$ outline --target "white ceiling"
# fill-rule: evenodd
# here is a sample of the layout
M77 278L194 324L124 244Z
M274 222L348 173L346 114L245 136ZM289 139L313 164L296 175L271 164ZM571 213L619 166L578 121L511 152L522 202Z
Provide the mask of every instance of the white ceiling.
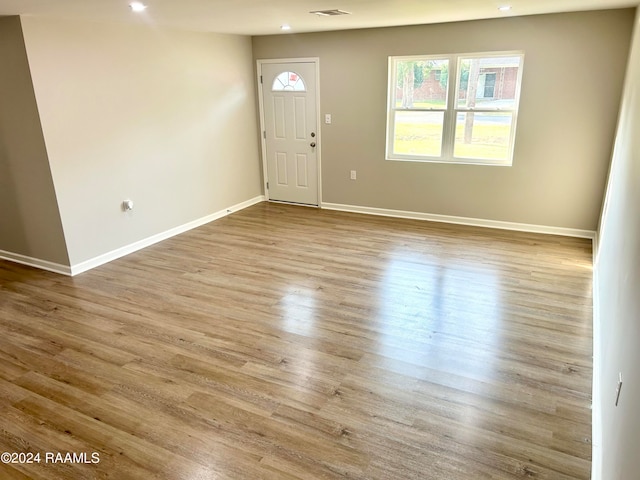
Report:
M290 33L432 23L499 17L637 6L640 0L142 0L149 7L141 14L134 14L128 6L129 0L0 0L0 15L17 15L50 16L104 22L136 22L192 30L253 35L282 33L280 27L284 23L291 25ZM308 12L326 9L339 9L351 12L350 16L328 17L319 17ZM511 4L513 9L504 13L498 10L498 5Z

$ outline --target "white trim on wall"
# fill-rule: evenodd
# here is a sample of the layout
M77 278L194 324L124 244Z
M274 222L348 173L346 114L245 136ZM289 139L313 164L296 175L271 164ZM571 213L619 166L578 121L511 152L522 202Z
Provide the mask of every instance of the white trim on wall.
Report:
M602 480L602 441L603 437L602 418L602 402L600 386L601 384L600 352L601 338L601 328L599 308L598 278L598 269L595 260L595 255L597 251L597 234L594 240L594 258L593 281L593 341L592 402L592 463L591 480Z
M518 223L502 221L445 215L408 211L386 209L370 207L329 203L324 203L320 206L325 209L382 216L430 221L490 228L565 236L592 239L596 236L594 231L541 225Z
M82 273L159 242L203 225L266 200L265 196L261 195L214 213L149 237L106 253L72 266L63 265L0 250L0 258L22 264L65 275L72 276Z
M129 254L147 247L159 242L203 225L258 203L265 201L265 197L261 195L206 216L133 243L93 258L75 265L71 265L71 275L73 276L84 272Z
M66 275L71 275L71 267L61 264L19 254L0 250L0 259L5 260L56 273Z

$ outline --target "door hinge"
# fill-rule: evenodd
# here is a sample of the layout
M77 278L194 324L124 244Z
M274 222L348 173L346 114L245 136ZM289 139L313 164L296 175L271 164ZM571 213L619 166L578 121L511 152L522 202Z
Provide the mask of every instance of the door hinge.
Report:
M269 182L266 182L266 188L268 191L269 187Z
M263 81L263 77L264 76L260 75L260 82L262 85Z
M263 138L266 139L266 131L267 130L263 131Z

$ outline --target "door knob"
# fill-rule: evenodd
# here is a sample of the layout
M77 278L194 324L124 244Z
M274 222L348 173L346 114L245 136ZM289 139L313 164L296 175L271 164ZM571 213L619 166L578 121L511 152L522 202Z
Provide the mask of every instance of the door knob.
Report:
M315 137L316 136L315 132L311 132L311 135L310 133L311 137Z
M316 143L315 142L311 142L310 145L311 147L315 147L316 145Z

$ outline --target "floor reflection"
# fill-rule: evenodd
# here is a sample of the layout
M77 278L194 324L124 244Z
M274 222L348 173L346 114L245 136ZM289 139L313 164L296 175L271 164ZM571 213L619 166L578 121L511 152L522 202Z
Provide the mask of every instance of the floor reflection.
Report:
M411 363L452 371L469 371L480 377L489 375L492 368L494 347L501 342L496 326L501 319L499 278L492 265L474 261L456 261L442 263L443 256L436 257L406 249L397 248L390 254L380 287L378 309L380 323L379 354Z
M316 289L298 285L288 285L280 303L282 313L281 317L283 321L282 328L289 332L306 336L310 336L313 332L315 328L316 310Z

